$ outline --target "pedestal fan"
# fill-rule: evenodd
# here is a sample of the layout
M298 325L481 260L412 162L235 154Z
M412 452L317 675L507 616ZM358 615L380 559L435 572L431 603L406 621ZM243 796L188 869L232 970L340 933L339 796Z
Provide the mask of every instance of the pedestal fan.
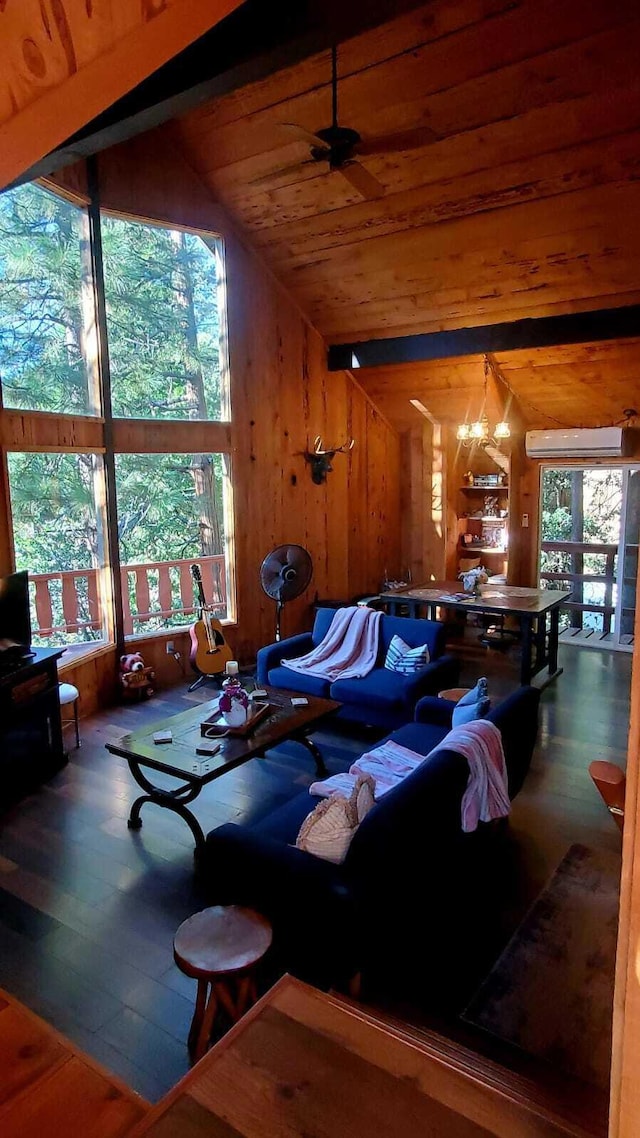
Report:
M305 548L296 544L286 544L278 547L268 554L263 560L260 571L260 580L265 593L276 601L276 623L275 638L277 642L281 639L280 622L283 605L303 593L311 581L313 570L311 556Z

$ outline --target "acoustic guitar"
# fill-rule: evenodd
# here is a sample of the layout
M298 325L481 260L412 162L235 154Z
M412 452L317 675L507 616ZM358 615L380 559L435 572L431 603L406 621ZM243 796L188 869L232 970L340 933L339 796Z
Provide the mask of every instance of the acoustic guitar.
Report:
M226 641L220 621L213 616L205 599L200 568L197 564L193 564L190 569L198 595L199 618L190 629L191 646L190 661L193 668L202 675L216 675L225 671L227 662L233 658L233 653Z

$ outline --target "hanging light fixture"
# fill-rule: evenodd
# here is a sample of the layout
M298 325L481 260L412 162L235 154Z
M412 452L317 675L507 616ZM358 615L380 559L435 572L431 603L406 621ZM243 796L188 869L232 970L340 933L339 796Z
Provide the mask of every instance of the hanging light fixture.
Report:
M483 409L481 417L472 423L465 422L460 424L457 429L457 438L465 447L474 445L485 446L489 445L500 446L500 441L510 437L510 428L508 422L504 420L497 422L493 431L491 433L489 422L484 409L487 404L487 386L489 373L491 369L491 365L487 355L484 355L484 388Z

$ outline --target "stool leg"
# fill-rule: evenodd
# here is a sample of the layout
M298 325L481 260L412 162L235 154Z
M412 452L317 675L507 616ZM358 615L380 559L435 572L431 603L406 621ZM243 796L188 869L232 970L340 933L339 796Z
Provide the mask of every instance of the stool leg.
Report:
M188 1038L188 1047L190 1056L195 1050L206 1008L206 1003L208 984L207 980L199 979L197 982L197 991L196 1004Z
M80 745L79 728L78 705L79 702L77 698L73 703L74 713L74 719L76 742L76 749L78 749Z
M237 999L237 1017L238 1019L257 1001L257 994L255 980L252 974L250 972L238 980Z
M194 1051L191 1055L192 1062L194 1063L204 1056L209 1046L214 1022L218 1006L216 987L212 984L207 1005L203 1016Z
M233 980L222 980L215 983L216 994L220 1003L227 1013L230 1018L232 1023L235 1023L239 1017L237 1005L237 1001L233 997L230 988Z

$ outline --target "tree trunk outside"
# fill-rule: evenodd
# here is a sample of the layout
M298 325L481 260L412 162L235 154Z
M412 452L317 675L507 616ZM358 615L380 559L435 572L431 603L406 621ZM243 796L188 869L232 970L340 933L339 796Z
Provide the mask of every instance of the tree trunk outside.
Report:
M172 237L175 248L178 267L176 278L178 301L184 311L184 327L187 352L185 360L185 368L189 405L189 419L207 419L207 411L203 375L200 367L196 364L198 349L192 278L185 235L181 232L173 232ZM195 491L200 539L200 552L203 557L223 553L223 538L221 520L222 510L217 498L217 489L212 457L206 454L193 454L190 469Z

